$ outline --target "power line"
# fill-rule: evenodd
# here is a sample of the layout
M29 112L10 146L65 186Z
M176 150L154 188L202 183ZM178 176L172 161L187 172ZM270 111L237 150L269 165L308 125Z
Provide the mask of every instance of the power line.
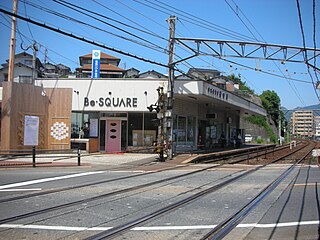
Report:
M90 0L102 7L120 16L120 17L125 19L137 25L141 28L145 30L146 31L144 31L140 29L129 25L113 19L109 19L123 25L142 32L148 34L152 36L157 37L160 39L167 41L167 39L152 31L148 29L142 25L128 18L124 15L120 14L119 12L115 11L101 3L95 0ZM126 6L128 6L121 2L120 3ZM104 15L103 17L105 17Z
M135 55L128 52L125 52L121 50L115 48L107 47L106 45L84 38L85 37L75 35L71 33L66 32L57 28L52 27L47 25L46 24L35 21L29 18L26 18L18 14L14 14L1 8L0 7L0 12L4 13L11 16L15 16L15 17L33 24L63 35L82 41L111 51L130 57L135 58L142 61L157 65L163 67L167 68L168 66L162 63L158 62Z
M149 5L138 0L133 0L133 1L150 8L158 11L162 13L172 15L172 13L175 13L181 19L182 19L187 22L205 29L216 32L217 33L237 39L247 40L252 38L249 37L239 33L237 33L229 29L224 28L200 18L189 13L183 11L172 6L170 6L157 0L155 1L161 4L167 6L165 7L161 6L157 4L152 1L144 0L144 1L152 5L150 5ZM178 10L176 11L173 10Z
M247 29L257 41L259 41L258 39L255 35L250 29L247 25L242 19L237 12L239 10L245 18L253 28L258 34L265 43L267 43L266 41L259 32L254 26L251 22L241 10L239 6L236 4L234 0L231 0L234 4L236 6L236 10L229 4L228 0L224 0L244 25ZM272 61L273 63L287 81L289 85L298 98L299 98L300 102L304 105L304 102L301 96L297 90L295 85L288 80L287 77L282 71L278 65L274 62L276 61Z
M313 0L313 41L314 49L316 49L316 14L315 15L316 9L315 0ZM318 82L319 82L319 80L318 76L317 71L314 71ZM316 66L316 57L314 57L314 62L314 66ZM314 56L316 55L316 50L314 52Z
M300 7L299 0L296 0L297 7L298 11L298 15L299 19L301 33L302 35L303 45L304 49L306 45L305 41L305 38L303 26L301 12ZM308 53L304 52L305 62L306 60L308 72L312 81L314 90L318 98L319 101L320 99L320 98L316 89L316 85L315 84L311 73L310 70L308 63L307 54Z
M26 1L26 3L30 5L43 11L45 11L56 16L63 18L67 20L75 22L95 29L112 35L120 38L140 45L146 47L150 48L154 50L161 49L164 53L165 51L166 50L161 47L136 35L117 27L104 21L93 16L89 14L87 14L82 11L81 11L69 6L67 6L63 3L60 3L55 0L52 0L55 2L59 4L64 5L69 8L73 10L81 13L92 18L117 29L137 38L143 41L149 43L147 44L143 43L136 40L131 39L114 33L98 27L71 17L44 7L31 3ZM84 8L78 7L82 9Z
M255 36L248 26L246 24L238 14L229 3L227 0L224 1L227 3L227 4L232 10L244 25L246 28L254 38L256 41L259 41ZM238 7L236 4L237 8L238 10Z

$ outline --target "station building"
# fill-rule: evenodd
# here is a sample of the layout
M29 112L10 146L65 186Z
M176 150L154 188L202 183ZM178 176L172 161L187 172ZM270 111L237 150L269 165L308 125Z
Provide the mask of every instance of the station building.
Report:
M163 88L166 93L168 79L163 75L159 75L157 79L144 76L146 78L46 78L35 79L35 85L12 82L4 82L2 87L1 112L1 150L30 148L30 146L24 146L24 116L38 116L40 120L38 149L70 149L73 143L87 142L87 151L92 152L104 151L109 152L119 152L137 148L151 147L157 140L158 134L158 117L156 112L149 112L148 107L152 104L156 104L158 100L158 87ZM217 144L221 134L225 135L228 142L240 132L244 137L244 131L241 127L241 117L248 115L266 115L265 111L261 106L210 81L198 79L190 79L183 77L178 77L174 82L173 138L174 151L195 150L201 148L209 148Z

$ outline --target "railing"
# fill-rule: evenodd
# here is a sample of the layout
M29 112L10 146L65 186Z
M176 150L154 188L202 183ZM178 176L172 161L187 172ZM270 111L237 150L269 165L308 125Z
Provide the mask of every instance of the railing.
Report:
M0 150L0 162L2 162L10 160L25 158L31 158L32 160L32 166L35 167L40 164L44 164L51 163L54 161L62 160L67 159L77 158L77 165L80 166L81 164L81 153L80 148L76 149L76 151L73 149L59 149L55 150L43 149L37 149L33 146L32 149L18 149L4 150ZM36 159L55 159L51 161L44 161L36 162ZM28 162L26 162L25 165L28 165Z

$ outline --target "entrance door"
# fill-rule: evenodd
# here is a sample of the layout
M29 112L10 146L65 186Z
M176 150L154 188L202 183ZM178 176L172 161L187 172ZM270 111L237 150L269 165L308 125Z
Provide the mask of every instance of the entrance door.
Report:
M120 152L121 150L121 120L119 120L107 119L106 122L107 126L106 127L106 151L109 152Z

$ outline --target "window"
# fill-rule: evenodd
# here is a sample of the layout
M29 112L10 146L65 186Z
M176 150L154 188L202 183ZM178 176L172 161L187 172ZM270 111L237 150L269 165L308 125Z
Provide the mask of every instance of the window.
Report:
M79 138L79 133L80 135L81 130L83 130L83 138L89 138L90 132L90 119L97 119L99 118L99 114L95 112L89 112L91 113L83 112L72 112L71 117L71 138Z
M131 146L151 146L153 143L157 138L157 121L155 121L156 117L156 113L129 113L128 116L128 145Z
M194 145L195 143L195 138L196 132L195 134L196 126L196 118L192 116L186 116L188 117L180 116L175 116L173 120L174 122L173 128L174 130L174 139L177 143L177 145Z

